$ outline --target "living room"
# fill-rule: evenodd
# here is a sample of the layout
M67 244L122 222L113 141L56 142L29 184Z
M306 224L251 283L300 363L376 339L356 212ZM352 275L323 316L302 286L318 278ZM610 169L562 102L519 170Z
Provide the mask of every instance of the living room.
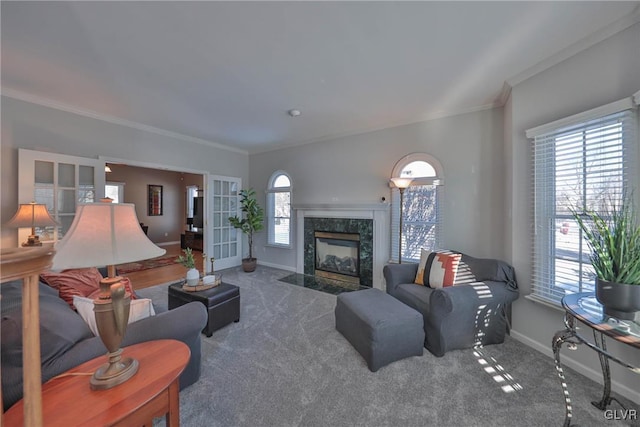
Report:
M368 127L359 121L356 127L367 131L325 129L318 141L296 134L296 140L281 140L266 149L253 141L269 139L270 130L251 124L235 132L245 137L242 149L218 139L204 137L200 122L209 120L221 129L226 126L215 117L225 110L209 110L198 95L193 106L178 105L177 111L187 111L180 118L167 114L149 122L128 120L121 112L136 108L125 98L116 98L109 85L97 83L109 67L107 55L77 34L66 39L73 57L85 51L95 63L81 70L64 67L64 57L52 58L35 27L76 26L73 13L95 15L86 5L79 4L70 10L50 6L46 13L12 2L2 2L2 174L1 213L3 225L18 208L18 148L111 161L129 161L177 170L239 178L245 187L256 188L260 205L266 206L268 181L276 171L285 171L292 180L292 207L371 206L393 198L389 183L395 163L411 153L426 153L438 160L444 170L441 247L455 249L474 256L505 260L515 268L521 297L513 303L511 337L550 360L552 335L563 327L563 310L525 298L531 293L531 244L532 190L531 141L524 133L529 129L633 96L640 90L640 16L637 2L580 4L566 12L565 19L583 10L610 14L579 34L573 33L556 46L552 34L544 55L531 51L533 62L502 79L494 98L464 106L456 102L474 88L484 85L493 71L484 61L496 56L511 56L530 38L543 37L544 28L528 27L526 18L503 22L505 44L486 46L481 55L462 59L445 55L439 60L460 64L456 80L432 107L424 107L423 120L402 120L403 104L388 105L385 118ZM216 69L221 79L231 74L250 86L257 99L273 97L274 129L298 129L307 120L314 121L314 106L298 104L297 93L304 93L307 84L321 80L328 71L308 57L308 76L283 95L260 86L261 73L276 73L268 66L237 70ZM292 227L291 247L275 247L267 243L267 233L258 233L255 247L259 265L294 272L299 269L296 226ZM593 352L583 348L563 355L564 364L593 381L602 382L599 363ZM613 364L613 391L639 403L640 378ZM333 94L334 110L325 114L337 117L337 124L361 113L339 90ZM382 13L365 4L341 12L329 9L321 15L350 17L371 13L386 26L385 13L393 17L398 3ZM177 72L187 61L186 50L175 49L175 63L159 54L152 67L166 67L165 73ZM130 82L139 82L141 91L153 91L155 105L170 104L174 94L162 87L142 88L146 75L134 75ZM397 80L429 73L429 68L411 70L411 62L404 62L389 72ZM44 69L56 81L67 74L69 81L39 94L34 88L48 81L33 70ZM637 349L611 342L609 350L621 359L637 360ZM161 35L157 45L143 39L137 47L142 58L146 53L139 46L161 50L172 40L149 23ZM15 231L2 228L1 248L16 247L19 242ZM387 245L376 256L385 261L393 259L389 248L392 237L389 223L384 225ZM358 95L370 104L378 103L375 87L363 87ZM245 43L255 43L264 27L254 22L255 29L235 23L254 36ZM380 29L374 23L368 32L350 34L354 44L365 34L374 38ZM357 85L355 74L339 84L326 79L321 85ZM393 62L397 44L378 46ZM204 78L198 69L189 71L187 86ZM340 68L350 52L348 43L332 67ZM261 16L264 11L252 12L253 3L238 6L242 13ZM280 53L276 45L270 50L262 47L255 56L268 62L266 51ZM143 10L131 5L130 15L145 22ZM373 277L374 287L385 289L381 270ZM210 55L227 55L232 47L222 44ZM218 86L211 97L236 98ZM286 113L290 108L299 108L303 115L289 118ZM120 10L104 10L109 19L119 19ZM301 21L292 27L304 34L301 24L311 25L310 21ZM107 37L105 24L93 37ZM536 10L541 16L554 11L550 9ZM214 24L227 29L226 25L218 17ZM286 79L296 81L299 76L286 74ZM415 56L423 56L414 41ZM570 26L582 27L578 18ZM21 80L32 81L31 90ZM336 25L349 25L336 18ZM378 61L369 68L383 67ZM127 20L120 29L129 28Z

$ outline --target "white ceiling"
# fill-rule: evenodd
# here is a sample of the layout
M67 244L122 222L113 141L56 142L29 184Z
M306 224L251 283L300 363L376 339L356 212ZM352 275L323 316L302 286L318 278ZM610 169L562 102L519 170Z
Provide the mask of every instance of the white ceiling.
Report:
M151 127L252 152L320 140L496 106L504 103L505 83L514 84L639 20L639 2L158 2L1 2L2 92L7 96L39 102L129 125ZM303 111L301 116L293 119L285 113L293 108Z

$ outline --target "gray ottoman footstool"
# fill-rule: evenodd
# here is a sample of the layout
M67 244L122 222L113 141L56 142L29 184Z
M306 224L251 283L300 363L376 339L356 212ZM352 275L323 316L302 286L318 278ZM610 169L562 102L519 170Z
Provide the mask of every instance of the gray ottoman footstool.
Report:
M367 363L369 369L373 372L390 363L408 357L422 355L425 336L423 325L423 318L420 313L391 296L377 289L371 289L338 294L335 311L336 328L353 346L360 353Z

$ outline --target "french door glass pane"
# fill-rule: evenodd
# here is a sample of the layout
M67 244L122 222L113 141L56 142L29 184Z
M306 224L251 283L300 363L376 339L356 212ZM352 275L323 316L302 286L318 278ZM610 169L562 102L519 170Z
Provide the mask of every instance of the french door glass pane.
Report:
M71 164L59 163L58 166L58 186L63 187L75 187L75 165Z
M35 161L35 173L34 182L37 184L49 184L53 185L54 181L54 166L53 162L39 161Z

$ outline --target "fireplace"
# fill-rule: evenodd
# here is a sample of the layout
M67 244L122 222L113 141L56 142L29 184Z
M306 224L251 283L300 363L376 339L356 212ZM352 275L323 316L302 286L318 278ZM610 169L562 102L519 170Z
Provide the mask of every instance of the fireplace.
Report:
M310 276L337 279L365 287L372 287L373 271L373 220L366 218L305 217L302 220L303 224L302 243L303 273Z
M340 280L346 281L351 283L360 284L360 235L356 233L314 231L315 243L315 275Z

